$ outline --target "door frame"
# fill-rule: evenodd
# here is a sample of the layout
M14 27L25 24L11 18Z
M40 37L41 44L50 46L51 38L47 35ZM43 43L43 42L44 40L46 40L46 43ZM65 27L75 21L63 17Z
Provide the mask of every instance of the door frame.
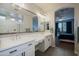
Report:
M60 8L56 10L55 11L54 15L55 19L55 30L54 28L55 32L54 36L55 34L55 47L56 45L56 12L63 9L68 8L73 8L74 10L74 20L75 20L75 8L73 7L63 7L65 8ZM75 38L75 34L74 37L74 47L75 45L75 40L76 42ZM76 26L74 25L75 21L74 21L73 22L73 27ZM74 30L75 30L75 28L71 29ZM74 32L73 33L74 35Z

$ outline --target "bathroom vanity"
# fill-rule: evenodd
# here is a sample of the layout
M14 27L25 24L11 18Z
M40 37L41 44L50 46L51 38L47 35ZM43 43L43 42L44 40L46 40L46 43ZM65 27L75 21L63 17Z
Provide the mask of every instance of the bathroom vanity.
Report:
M11 35L2 35L0 38L0 56L35 56L35 50L38 50L36 49L37 47L39 51L40 50L42 52L46 51L51 45L52 40L51 42L52 38L52 34L50 33L40 32L36 32L38 33L21 33L16 36L16 34L11 34L13 35L9 34ZM4 38L4 36L5 36L5 37ZM39 47L39 45L40 45L40 46ZM40 49L39 50L39 48L40 48Z

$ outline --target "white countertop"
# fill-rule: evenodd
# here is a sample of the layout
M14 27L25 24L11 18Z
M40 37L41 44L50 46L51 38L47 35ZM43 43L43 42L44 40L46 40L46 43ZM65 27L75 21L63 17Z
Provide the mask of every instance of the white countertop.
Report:
M30 39L27 37L28 38L14 40L8 40L2 41L0 47L0 51L14 47L22 44L27 43L35 39Z
M18 34L18 38L14 40L15 39L9 39L11 38L6 39L8 37L4 37L6 38L2 37L3 38L5 38L1 40L0 45L0 51L7 49L12 47L17 46L21 44L29 42L33 40L35 40L35 45L44 40L45 36L50 35L52 34L50 33L46 32L48 33L43 32L40 32L36 33L28 33ZM15 37L16 37L16 36L15 35Z

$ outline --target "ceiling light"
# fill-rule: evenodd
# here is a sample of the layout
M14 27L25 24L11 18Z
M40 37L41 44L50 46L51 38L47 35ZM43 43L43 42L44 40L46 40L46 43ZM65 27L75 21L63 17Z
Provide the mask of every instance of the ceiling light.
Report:
M6 19L6 17L4 16L0 16L0 19Z
M21 21L23 20L18 20L19 23L23 22Z
M15 21L15 19L13 18L10 19L13 21Z

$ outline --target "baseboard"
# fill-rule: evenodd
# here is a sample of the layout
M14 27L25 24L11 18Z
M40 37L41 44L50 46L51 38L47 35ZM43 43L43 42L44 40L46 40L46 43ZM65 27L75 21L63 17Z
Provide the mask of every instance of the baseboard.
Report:
M73 42L75 41L66 39L62 39L59 41L68 42L75 43Z

